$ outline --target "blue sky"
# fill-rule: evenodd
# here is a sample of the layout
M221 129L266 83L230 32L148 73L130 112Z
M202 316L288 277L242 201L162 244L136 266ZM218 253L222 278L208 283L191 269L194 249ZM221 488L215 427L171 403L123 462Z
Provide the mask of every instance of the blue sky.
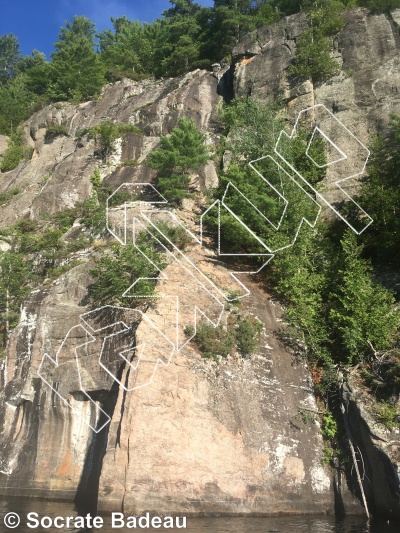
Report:
M95 22L98 31L112 27L110 17L126 16L131 19L151 21L160 16L162 12L170 6L169 0L2 0L1 5L0 28L0 35L7 33L12 33L18 36L21 46L21 50L24 55L29 54L35 48L45 53L49 59L52 49L52 45L57 39L60 27L64 25L67 20L71 20L74 15L85 15ZM214 5L212 0L196 0L200 4L206 6Z

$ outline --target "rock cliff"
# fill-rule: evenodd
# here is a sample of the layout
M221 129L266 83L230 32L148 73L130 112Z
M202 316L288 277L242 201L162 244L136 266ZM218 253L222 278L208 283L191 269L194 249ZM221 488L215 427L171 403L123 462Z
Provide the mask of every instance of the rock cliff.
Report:
M252 294L243 300L243 312L251 312L264 324L260 349L248 360L235 356L218 363L203 359L191 344L175 354L167 367L159 365L150 385L133 391L136 373L118 356L118 346L111 346L106 361L124 387L120 386L99 364L98 357L104 338L97 338L88 349L86 328L75 329L66 344L62 344L70 329L82 324L82 315L89 311L87 297L94 247L76 252L82 263L30 295L22 307L20 320L11 337L1 372L1 404L0 491L6 494L23 494L98 503L99 509L125 512L247 513L333 512L338 501L351 511L360 511L360 504L350 491L322 466L323 444L318 423L304 423L299 411L318 411L308 368L281 345L275 331L282 327L282 310L252 278L244 278ZM99 165L104 183L113 189L124 183L142 183L154 181L154 171L145 164L146 155L158 144L160 135L169 133L183 115L193 118L204 133L211 148L216 151L219 145L218 107L223 98L251 94L264 99L285 98L290 120L305 107L321 102L365 142L387 123L390 111L400 113L399 14L370 16L365 9L350 9L345 15L347 23L335 40L335 56L343 65L340 74L317 88L309 82L292 88L285 73L296 48L296 39L307 26L305 15L296 15L251 34L233 50L234 63L227 72L211 73L199 70L177 79L135 81L123 80L105 88L99 100L75 106L71 104L51 105L34 114L25 124L26 143L34 149L32 160L0 176L1 191L17 188L21 191L1 208L1 227L8 227L21 218L40 220L89 197L93 187L90 177ZM99 124L105 120L138 125L144 135L130 134L116 148L108 163L101 165L95 154L94 140L76 138L77 130ZM209 277L224 286L230 271L212 249L192 243L186 252L195 264L201 264ZM37 374L45 353L54 358L58 351L58 366L52 377L55 392ZM147 320L132 318L132 340L137 347L154 335ZM200 190L214 187L217 179L215 164L211 161L195 179ZM184 297L192 290L181 282L174 263L165 268L173 293ZM96 316L97 330L126 319L129 311L119 309ZM196 208L186 202L178 214L194 233L198 230ZM63 124L70 134L50 141L45 139L46 127ZM165 310L162 300L147 309L148 321L158 323ZM144 374L155 361L143 360ZM86 423L99 430L109 418L111 422L96 434ZM66 406L60 396L68 397L72 409ZM82 380L89 397L81 393ZM123 165L126 160L135 160L135 165ZM4 149L4 139L0 139L0 151Z

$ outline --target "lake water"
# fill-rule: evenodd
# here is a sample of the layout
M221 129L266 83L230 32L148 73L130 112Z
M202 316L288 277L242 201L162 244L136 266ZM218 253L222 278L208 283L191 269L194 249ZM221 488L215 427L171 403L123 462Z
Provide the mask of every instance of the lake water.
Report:
M147 531L188 531L192 533L273 533L400 533L400 523L390 523L372 520L369 524L363 517L350 516L343 519L327 516L293 516L291 517L249 518L229 518L225 517L213 518L209 517L197 518L187 518L187 529L167 528L162 527L143 529ZM55 531L80 531L71 524L69 528L62 524L68 515L75 518L77 514L72 504L12 498L0 501L0 532L16 531L19 533ZM112 516L102 515L103 526L96 530L106 533L117 531L125 533L134 529L125 527L112 528ZM4 519L10 513L17 513L21 520L21 524L11 530L4 525ZM34 519L39 521L45 517L44 528L40 525L35 528L28 527L28 513L37 513L38 517ZM10 525L15 525L15 515L9 516L6 520L11 520ZM58 528L54 527L55 517L60 517ZM48 527L49 521L53 522L52 526ZM30 524L35 525L33 519ZM120 521L115 523L120 526ZM141 530L138 526L135 530Z

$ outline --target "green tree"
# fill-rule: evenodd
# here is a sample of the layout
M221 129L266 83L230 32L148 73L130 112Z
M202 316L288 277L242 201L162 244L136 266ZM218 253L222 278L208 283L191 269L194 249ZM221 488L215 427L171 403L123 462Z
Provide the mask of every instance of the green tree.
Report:
M270 106L251 98L245 98L233 102L222 110L221 117L228 135L225 146L230 154L231 166L220 175L220 186L217 192L219 198L224 197L225 203L245 225L271 249L276 249L289 245L294 239L303 217L310 221L314 220L318 209L315 204L273 160L265 156L273 153L277 138L284 127L284 122L279 116L277 106ZM220 219L224 244L233 250L240 251L248 250L256 254L263 249L245 228L223 209ZM300 135L291 145L285 155L286 159L293 162L294 166L300 170L306 179L315 180L315 172L305 154L307 143ZM274 227L279 223L286 205L282 195L288 200L291 206L282 220L279 232ZM247 163L262 158L253 164L257 173Z
M355 363L363 360L366 354L370 352L369 340L376 350L383 350L390 347L393 334L399 326L399 313L393 310L394 298L392 294L373 280L371 267L367 261L362 258L362 247L357 244L357 237L351 230L347 230L341 242L343 251L343 257L340 264L336 281L336 286L331 297L333 304L330 316L332 325L335 330L336 341L336 349L342 357L350 363Z
M202 7L193 0L169 0L169 3L173 6L167 10L163 11L163 17L170 18L179 15L193 15L197 13Z
M205 29L203 38L202 57L206 57L214 61L217 61L230 54L233 46L238 43L245 33L256 29L257 23L257 8L255 4L252 0L215 0L213 9L209 11L209 21Z
M373 223L364 234L367 240L366 251L376 264L382 264L398 266L400 259L400 117L393 115L388 131L383 135L378 136L374 141L371 150L372 154L368 164L366 177L364 178L361 193L358 201L373 219Z
M152 25L136 21L131 21L124 17L115 19L111 19L114 27L114 31L107 30L102 32L99 36L99 42L101 54L101 59L106 68L107 78L112 81L120 78L124 76L139 79L144 76L154 74L154 32L150 28ZM154 22L154 27L158 24Z
M358 0L356 4L369 9L374 13L387 13L395 9L400 7L400 0Z
M31 278L30 269L22 254L10 252L0 252L0 322L1 346L5 346L11 329L15 327L19 314L19 308L22 301L29 291Z
M318 83L330 78L338 71L339 67L338 63L330 57L333 46L332 36L339 32L344 24L344 20L339 16L345 7L343 3L337 0L309 0L303 6L304 10L309 13L309 29L304 32L298 40L297 45L296 54L290 68L290 73L296 80L301 81L311 79L314 83Z
M24 145L23 140L23 129L18 129L13 133L11 134L8 140L8 146L6 150L1 158L0 163L0 172L6 172L12 170L17 167L21 160L31 157L32 151Z
M248 97L243 97L234 100L228 105L224 105L220 113L220 119L222 122L228 139L226 147L232 154L235 162L246 162L262 157L267 154L273 152L279 133L284 127L284 120L278 117L279 106L275 104L268 104L254 98Z
M42 97L46 95L51 82L52 68L51 63L48 63L44 54L36 50L34 50L30 56L25 56L19 64L18 69L20 72L25 74L26 84L29 91L38 97Z
M320 224L314 230L308 229L299 235L294 246L283 251L276 256L270 267L270 275L278 292L283 299L287 306L287 316L291 324L297 327L297 337L302 336L305 343L309 360L314 363L327 362L331 359L331 345L329 321L329 304L327 296L330 281L329 256L332 251L331 243L326 240L327 228Z
M202 62L200 56L203 29L202 24L207 22L202 16L206 10L191 0L180 0L176 2L170 1L173 7L163 12L162 29L156 42L155 59L156 57L155 72L157 76L177 76L194 69L203 66L207 66L211 63L208 61Z
M161 270L166 266L160 253L155 252L152 244L144 234L140 234L137 238L136 243L140 251L133 245L123 246L115 245L110 252L104 252L96 262L95 268L90 271L94 280L89 289L89 298L94 305L113 304L120 304L136 306L140 303L141 299L131 299L121 296L136 282L132 293L141 296L152 296L157 281L143 278L156 278L159 274L158 269ZM143 254L151 259L150 263Z
M0 133L8 135L14 131L22 121L27 119L29 115L30 106L35 102L35 95L29 90L27 80L27 74L22 74L8 81L8 85L0 88Z
M54 44L56 50L52 55L52 83L48 91L50 97L55 100L78 99L88 99L98 96L104 81L99 55L94 50L95 25L87 18L83 16L75 16L72 22L67 22L65 28L61 28L58 41Z
M17 37L11 33L0 36L0 86L5 85L14 75L18 65L22 57L19 48L19 42Z
M188 189L190 181L190 171L194 171L198 170L200 166L206 164L208 157L208 153L204 144L205 136L198 129L193 120L184 117L179 120L177 125L172 131L170 135L161 137L160 143L159 147L150 154L147 160L149 165L158 171L157 182L157 186L162 194L169 200L174 201L178 201L185 197L189 196Z

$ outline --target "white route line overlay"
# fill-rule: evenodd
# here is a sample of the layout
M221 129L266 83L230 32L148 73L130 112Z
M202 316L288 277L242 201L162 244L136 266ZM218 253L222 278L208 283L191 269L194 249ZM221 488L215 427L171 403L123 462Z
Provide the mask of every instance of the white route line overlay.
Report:
M150 219L147 215L166 211L145 209L139 211L138 216L134 216L131 221L127 221L127 208L158 204L166 205L169 203L151 183L124 183L107 199L106 210L106 226L110 234L123 246L127 245L128 224L132 223L133 245L158 269L137 245L135 237L137 226L141 226L165 251L175 261L223 308L216 322L212 321L202 310L194 305L194 333L183 345L179 346L178 334L179 322L179 297L176 295L176 337L173 341L160 330L140 310L141 319L147 321L169 344L171 349L166 363L158 357L149 382L129 388L114 375L103 362L103 356L106 340L129 330L129 326L121 320L98 329L93 329L84 317L109 308L133 311L129 308L104 306L80 315L82 324L75 326L69 330L54 359L47 354L43 356L38 372L40 377L64 403L97 434L110 423L110 417L90 396L83 387L77 350L97 340L94 335L119 324L125 329L104 337L98 359L99 365L128 393L151 383L159 363L166 367L170 364L174 351L180 351L196 334L198 312L216 328L221 320L225 301L232 301L179 249L170 241ZM215 202L200 217L200 237L198 238L186 228L174 213L168 212L175 220L193 239L198 245L203 246L203 228L204 218L213 207L218 206L218 256L251 256L268 257L267 261L256 271L240 272L230 272L231 277L244 289L244 294L236 298L242 298L250 294L249 289L237 278L237 274L255 274L261 271L278 252L294 245L304 222L314 229L322 209L320 205L272 156L268 155L249 162L250 166L258 175L284 202L284 209L277 225L271 222L233 183L229 182L222 199ZM273 152L312 190L314 194L335 212L355 233L360 234L373 222L372 218L353 200L340 184L351 178L361 175L364 171L370 154L368 150L322 103L305 109L299 113L291 134L281 131ZM364 164L359 172L340 179L334 183L364 215L370 221L359 233L338 210L327 201L285 158L279 151L279 145L284 135L291 141L296 135L299 122L302 115L317 109L322 110L336 121L366 153ZM271 249L243 222L225 202L229 187L234 188L255 210L267 222L278 232L289 206L288 200L255 168L254 164L267 158L274 162L306 195L319 208L313 222L303 217L298 226L292 242L280 248ZM50 361L57 368L59 364L58 356L71 333L75 328L82 328L89 340L74 348L76 365L79 381L80 390L96 408L98 421L102 414L106 421L99 427L93 427L70 402L63 397L57 390L41 373L45 361ZM221 204L264 249L266 253L232 254L221 252ZM317 168L326 167L348 159L347 155L338 147L320 127L315 126L305 153ZM121 207L116 208L110 207L110 201L122 188L136 188L149 189L158 196L158 200L125 202L123 208L123 234L122 239L110 225L110 212L117 209L121 212ZM320 135L340 154L339 158L320 166L310 155L309 151L316 134ZM147 344L142 342L139 346L123 348L118 354L130 367L133 372L137 371ZM134 366L124 354L140 349L138 361ZM154 228L172 246L172 251L168 250L160 240L148 228ZM139 278L121 296L139 298L149 298L147 295L127 295L139 280L148 278ZM211 284L213 290L222 295L221 299L215 297L205 285ZM166 275L160 271L160 275L152 280L167 280ZM175 297L158 295L150 298L175 298ZM200 276L201 281L191 272L190 267ZM147 223L146 227L138 217L139 216Z
M372 217L344 190L341 184L353 178L360 176L364 173L368 160L370 156L370 152L366 146L331 112L322 104L317 104L301 111L297 117L294 127L290 135L283 130L280 133L273 152L280 157L284 162L307 186L311 188L317 198L323 202L357 234L359 235L373 223ZM343 215L319 192L288 162L279 150L279 146L283 136L291 140L296 136L299 122L303 114L309 114L316 110L321 111L327 115L348 135L351 141L356 143L361 150L365 151L365 156L364 161L361 167L358 171L335 182L337 187L359 210L364 215L368 222L361 231L357 231ZM323 168L348 160L348 156L317 126L315 126L306 151L307 157L319 168ZM340 158L328 163L324 165L318 165L310 155L309 150L312 143L317 132L322 135L327 142L342 156Z
M175 347L154 324L148 318L142 311L134 309L114 306L104 306L80 315L81 324L74 326L69 330L56 354L54 359L46 353L43 357L38 370L38 375L52 390L64 404L68 407L87 425L97 434L110 423L111 419L109 415L93 400L83 387L79 361L78 349L86 346L96 341L96 337L93 335L116 326L120 325L124 328L117 332L104 337L101 350L98 359L99 365L127 392L131 392L149 385L153 380L156 371L159 364L167 367L171 361ZM124 321L118 320L103 327L94 329L86 319L91 315L95 316L98 311L103 311L104 309L111 310L126 311L140 315L141 320L145 321L154 328L163 339L165 343L170 345L170 351L166 363L158 357L149 381L143 384L129 388L116 377L107 367L103 362L103 352L106 340L111 337L121 334L131 329ZM78 345L74 349L76 368L78 376L80 391L88 400L93 406L97 412L96 421L98 423L100 416L100 412L105 418L105 422L99 427L94 426L66 399L57 390L46 378L42 373L42 367L48 360L57 369L60 363L59 359L59 355L70 335L77 327L84 331L89 340ZM140 365L146 344L142 343L140 346L128 347L123 348L118 354L130 367L132 371L136 372ZM123 355L128 351L132 351L140 347L141 348L137 363L134 365Z

